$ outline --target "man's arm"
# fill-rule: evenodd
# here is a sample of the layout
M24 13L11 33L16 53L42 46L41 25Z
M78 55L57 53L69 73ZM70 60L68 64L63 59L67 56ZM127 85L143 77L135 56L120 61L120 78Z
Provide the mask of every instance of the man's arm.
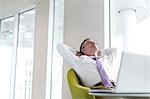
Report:
M77 62L78 58L75 54L77 52L72 48L64 44L58 44L57 47L57 49L59 53L65 60L66 61L72 66L70 67L74 67L77 66Z

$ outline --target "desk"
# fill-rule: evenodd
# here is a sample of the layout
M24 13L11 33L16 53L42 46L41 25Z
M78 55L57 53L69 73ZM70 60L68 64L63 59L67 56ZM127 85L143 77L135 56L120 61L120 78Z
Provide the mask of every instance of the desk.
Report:
M104 92L106 93L98 92L93 92L89 91L89 95L99 96L104 97L122 97L127 99L130 98L134 99L132 98L137 99L138 96L138 99L150 99L150 93L112 93Z

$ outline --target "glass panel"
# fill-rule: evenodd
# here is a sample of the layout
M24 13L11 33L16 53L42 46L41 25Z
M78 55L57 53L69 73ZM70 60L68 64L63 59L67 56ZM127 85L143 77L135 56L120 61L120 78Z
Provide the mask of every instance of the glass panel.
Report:
M9 99L10 87L11 70L12 54L13 37L13 35L14 21L14 17L9 17L11 18L7 18L3 20L0 20L0 25L1 23L0 28L0 61L1 59L0 64L0 94L1 92L0 96L0 99Z
M17 54L16 72L16 76L15 91L15 99L31 99L32 80L32 76L33 60L34 40L34 36L35 20L35 10L36 9L32 10L22 13L19 18L20 18L19 29L18 39Z
M1 21L1 26L0 39L0 45L3 46L8 46L6 47L11 46L12 46L12 41L13 39L12 40L13 36L14 20L14 17L12 17L2 20Z
M54 36L53 40L54 38L53 47L52 66L53 66L52 69L52 94L51 98L54 99L62 99L62 62L63 64L62 56L61 58L57 51L56 47L58 43L62 43L63 41L63 26L64 10L64 0L55 0L55 13L54 17L55 15L54 26Z
M119 31L121 31L120 28L120 16L117 10L117 6L118 6L114 0L110 0L110 27L111 39L110 37L111 41L111 47L118 48L123 48L123 44L122 33Z

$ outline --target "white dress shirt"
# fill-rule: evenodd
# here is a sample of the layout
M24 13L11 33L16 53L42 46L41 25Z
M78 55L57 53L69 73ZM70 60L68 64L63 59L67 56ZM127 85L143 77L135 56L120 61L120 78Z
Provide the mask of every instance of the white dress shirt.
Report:
M101 78L98 72L97 68L96 61L92 59L95 56L89 56L83 55L79 57L75 55L76 53L76 51L72 48L64 44L58 44L57 47L58 51L60 54L70 65L76 72L80 79L83 85L90 87L100 82L101 82ZM117 74L120 62L118 61L117 63L116 59L121 59L121 53L119 53L120 52L122 51L119 51L118 53L120 54L118 56L117 54L117 49L113 48L109 48L111 49L105 49L101 50L101 55L99 59L101 60L102 65L103 65L105 70L108 75L109 79L116 80L116 74ZM114 67L118 67L116 68L111 68L115 66L112 65L117 65ZM117 73L116 71L115 69L117 69Z

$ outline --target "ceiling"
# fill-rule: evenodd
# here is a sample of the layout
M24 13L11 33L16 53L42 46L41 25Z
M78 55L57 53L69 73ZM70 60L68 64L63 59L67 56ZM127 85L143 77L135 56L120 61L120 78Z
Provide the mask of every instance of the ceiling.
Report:
M11 15L12 14L19 12L25 9L30 8L35 5L35 4L39 2L43 1L45 0L0 0L0 19Z
M29 3L34 3L39 2L44 0L0 0L0 3L2 3L2 6L7 5L12 5L17 4L20 3L18 4Z
M12 14L20 12L25 9L31 8L33 6L37 3L45 0L0 0L0 19L6 17L10 16ZM147 9L146 9L143 11L139 11L138 14L138 18L142 20L144 20L141 18L145 18L144 19L149 16L150 16L150 0L131 0L132 1L141 1L146 3L147 5ZM125 2L130 1L130 0L111 0L111 2L118 1L122 2L125 1ZM115 5L119 6L118 4Z

